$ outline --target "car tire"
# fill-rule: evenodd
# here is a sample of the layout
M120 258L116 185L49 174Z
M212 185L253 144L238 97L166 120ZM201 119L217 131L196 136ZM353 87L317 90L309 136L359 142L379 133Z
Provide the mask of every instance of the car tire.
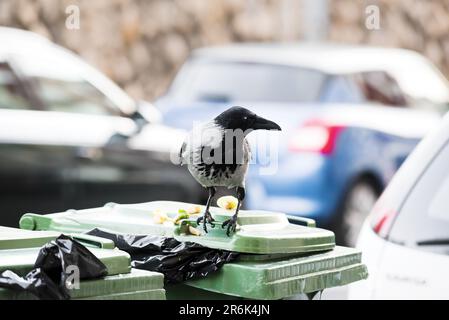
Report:
M336 228L335 227L337 242L347 246L354 247L356 244L357 238L365 219L368 215L380 195L380 190L376 187L374 183L366 179L358 181L351 186L346 193L342 204L339 216L339 222Z

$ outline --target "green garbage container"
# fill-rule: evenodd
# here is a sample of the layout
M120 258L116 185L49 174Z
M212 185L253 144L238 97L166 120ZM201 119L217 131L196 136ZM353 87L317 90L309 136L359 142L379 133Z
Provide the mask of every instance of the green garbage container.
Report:
M205 278L186 282L186 285L201 289L231 296L254 299L281 299L302 294L318 292L331 287L341 286L367 278L367 270L365 265L361 264L361 253L355 249L337 246L332 250L321 253L310 253L279 258L273 257L256 257L249 255L241 255L237 261L224 265L220 271ZM184 293L168 289L167 298L187 298Z
M113 242L102 238L85 235L76 235L72 236L82 243L98 258L104 263L109 273L105 278L81 281L79 289L75 289L70 292L72 299L165 299L165 292L162 274L154 272L132 269L130 265L130 257L128 253L116 249ZM30 231L5 227L0 227L0 273L6 270L10 270L21 276L26 275L33 267L41 247L48 242L57 238L62 233L50 231ZM23 292L18 292L0 287L0 299L36 299L33 295Z
M85 232L98 227L107 231L135 234L147 234L174 237L180 241L192 241L208 247L245 253L262 254L312 252L332 249L335 245L335 236L331 231L289 223L285 214L265 211L248 211L242 210L239 214L238 223L241 228L229 239L221 227L209 228L209 233L201 237L184 235L180 233L180 229L172 223L160 224L154 222L154 211L161 210L168 213L171 218L176 218L178 210L195 206L192 204L169 201L155 201L146 203L133 205L122 205L112 204L99 208L83 210L70 210L65 212L45 215L25 214L20 220L20 228L31 230L52 230L64 232ZM211 211L218 224L229 218L234 212L211 206ZM306 220L310 223L310 219Z
M344 285L364 279L368 276L366 266L362 264L360 251L350 248L335 246L334 234L327 230L289 223L287 216L281 213L261 211L241 211L238 220L239 230L229 239L221 227L210 228L210 233L199 236L183 234L183 226L177 226L170 223L158 224L153 220L155 211L165 211L168 216L174 218L179 210L194 206L186 203L161 201L130 205L109 204L104 207L77 211L73 210L49 215L25 214L20 221L21 228L33 230L54 230L68 232L84 232L96 228L115 233L142 234L158 235L174 237L180 241L192 241L211 248L230 250L242 253L236 261L224 265L220 271L205 278L189 281L182 285L174 285L166 287L168 299L187 298L218 298L281 299L303 294L318 292L328 288ZM219 225L233 213L213 206L210 211ZM309 225L314 225L310 219L295 218Z

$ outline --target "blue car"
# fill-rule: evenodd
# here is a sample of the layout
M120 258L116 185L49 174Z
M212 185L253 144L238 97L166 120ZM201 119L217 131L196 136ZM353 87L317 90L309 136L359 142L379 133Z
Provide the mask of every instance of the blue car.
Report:
M431 63L419 54L407 50L318 44L243 44L224 47L205 48L194 51L177 75L167 93L155 103L162 112L165 124L188 130L197 122L209 120L233 105L241 105L281 125L283 131L278 133L255 132L249 135L253 153L253 162L248 173L246 207L276 211L315 219L319 225L335 230L338 243L353 244L365 217L388 182L407 156L427 131L438 123L449 102L449 86L447 81Z

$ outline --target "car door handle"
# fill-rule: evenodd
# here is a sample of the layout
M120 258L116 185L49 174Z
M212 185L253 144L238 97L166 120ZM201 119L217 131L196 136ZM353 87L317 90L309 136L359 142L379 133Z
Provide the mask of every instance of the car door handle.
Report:
M100 148L92 147L78 147L75 152L75 156L80 159L92 160L96 160L102 157L103 156L103 152Z

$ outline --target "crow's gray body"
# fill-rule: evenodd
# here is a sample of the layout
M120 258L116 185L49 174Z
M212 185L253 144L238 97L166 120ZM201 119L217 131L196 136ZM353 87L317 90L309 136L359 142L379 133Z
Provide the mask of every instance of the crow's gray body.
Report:
M227 150L224 147L224 129L222 128L213 121L202 124L195 129L188 135L181 151L181 163L187 164L188 169L194 178L204 187L216 187L220 186L229 188L244 187L246 174L250 160L251 152L249 144L245 138L241 137L244 141L236 141L234 147ZM223 156L219 158L217 163L211 155L216 155L220 152ZM224 161L227 159L234 159L234 161ZM235 153L236 157L232 156Z

